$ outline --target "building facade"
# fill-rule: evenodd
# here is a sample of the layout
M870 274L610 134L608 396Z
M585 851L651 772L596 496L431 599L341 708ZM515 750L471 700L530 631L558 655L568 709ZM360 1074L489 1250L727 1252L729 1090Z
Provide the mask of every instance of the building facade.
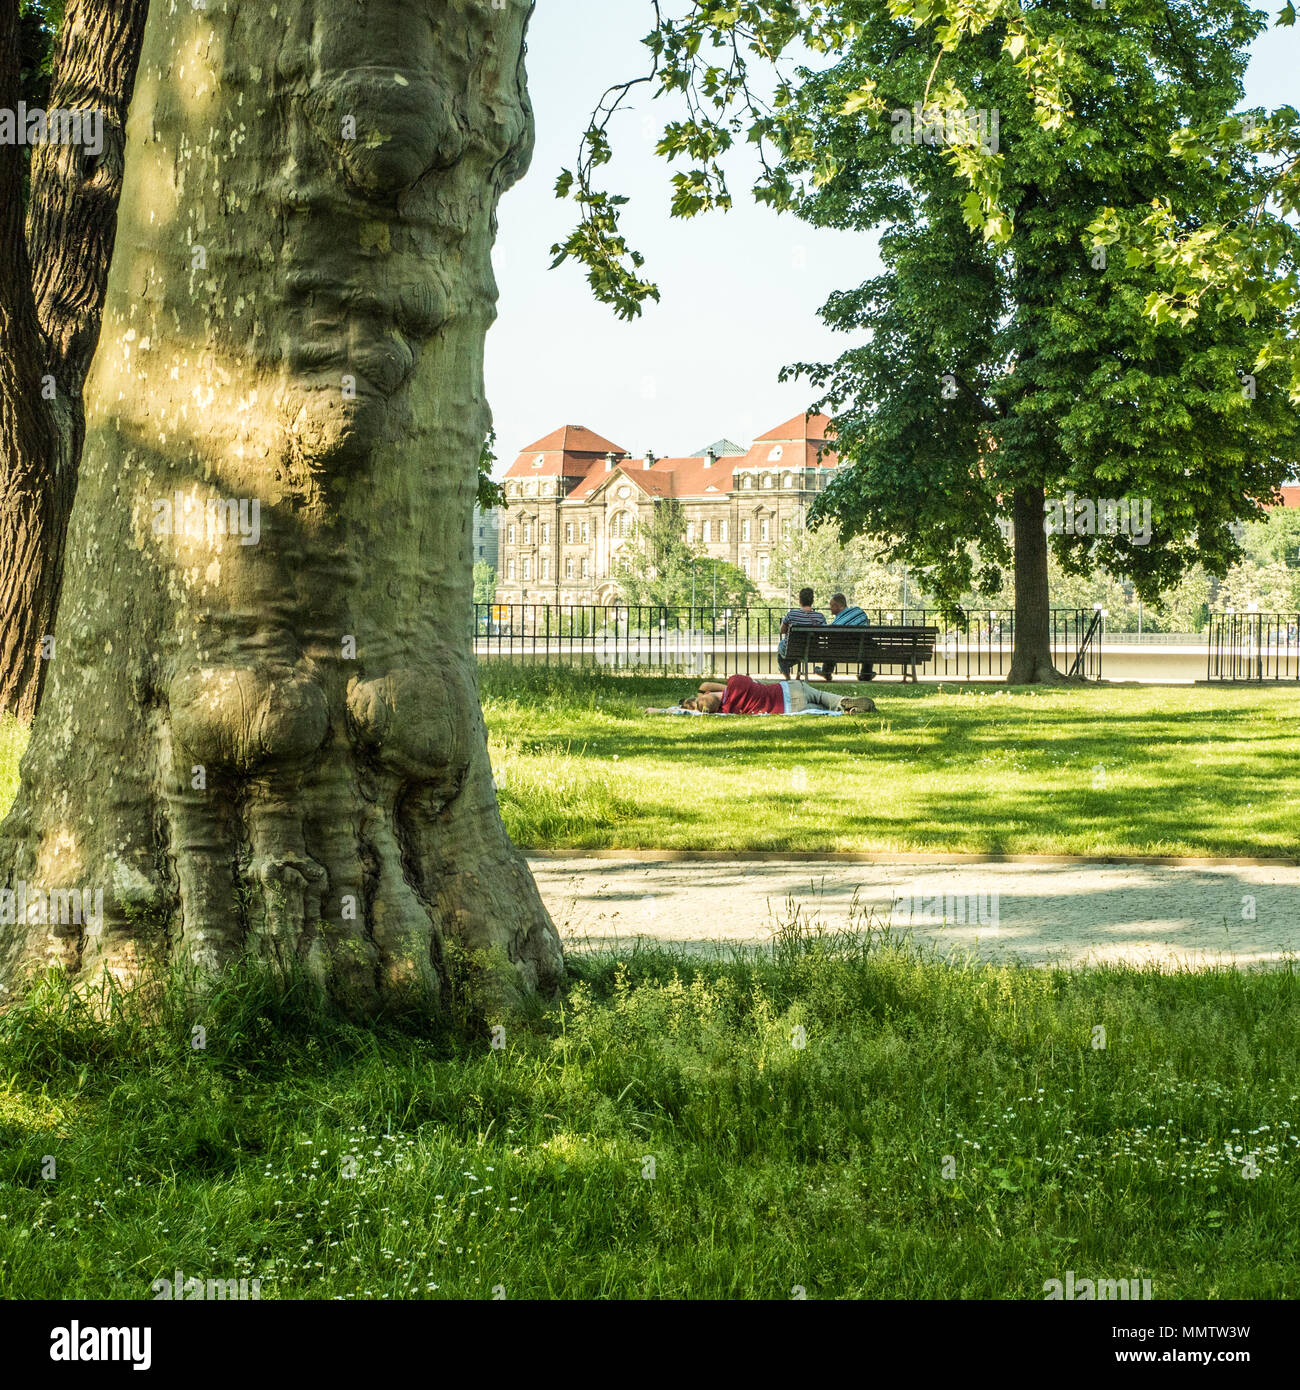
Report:
M499 519L498 602L601 604L617 601L620 552L659 501L671 498L682 504L689 540L707 556L734 563L752 579L766 598L785 597L770 581L772 551L779 541L803 526L807 506L832 476L838 460L826 441L826 416L797 417L758 437L747 450L724 439L694 455L680 458L632 457L622 447L582 426L564 426L526 448L504 476L506 507Z
M473 521L472 544L473 564L486 563L497 569L499 562L499 543L500 509L494 508L484 511L476 504L474 508Z

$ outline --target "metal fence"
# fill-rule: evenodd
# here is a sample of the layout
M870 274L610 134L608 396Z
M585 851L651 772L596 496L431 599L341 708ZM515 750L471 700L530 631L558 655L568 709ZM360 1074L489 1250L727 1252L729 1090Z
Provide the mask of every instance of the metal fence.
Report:
M1207 679L1225 681L1300 680L1300 613L1241 613L1211 615L1208 637Z
M531 604L475 605L474 648L478 659L676 673L778 675L777 647L786 608L715 609L711 606L654 606ZM917 676L961 680L983 680L1004 677L1010 665L1014 636L1014 612L1008 609L969 611L963 623L950 622L932 609L866 609L872 625L916 624L939 628L933 661L917 666ZM1055 664L1067 672L1077 663L1081 674L1095 679L1101 675L1101 646L1092 609L1061 609L1052 611L1052 647Z

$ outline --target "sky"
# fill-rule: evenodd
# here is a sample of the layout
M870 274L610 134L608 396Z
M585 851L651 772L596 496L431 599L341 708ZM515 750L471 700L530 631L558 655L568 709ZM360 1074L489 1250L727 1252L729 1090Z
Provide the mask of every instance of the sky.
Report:
M617 158L601 172L600 186L631 196L622 221L629 242L648 257L644 273L657 282L663 298L629 324L592 298L581 267L571 262L550 271L550 247L572 229L576 205L556 199L552 188L561 167L572 167L589 114L609 83L644 72L648 55L639 41L652 26L649 0L539 0L530 28L527 68L537 125L537 147L529 174L501 200L495 264L500 293L498 320L487 337L486 380L498 434L499 474L532 442L564 424L586 425L636 456L651 448L660 457L694 453L723 436L742 445L807 408L815 394L806 382L778 382L779 369L794 361L833 360L851 341L824 328L816 313L833 289L855 286L880 270L872 235L819 229L753 204L741 165L731 179L734 209L682 221L668 215L671 168L653 152L658 132L676 110L640 95L613 128ZM1300 29L1269 29L1257 39L1247 77L1246 104L1271 107L1296 100Z

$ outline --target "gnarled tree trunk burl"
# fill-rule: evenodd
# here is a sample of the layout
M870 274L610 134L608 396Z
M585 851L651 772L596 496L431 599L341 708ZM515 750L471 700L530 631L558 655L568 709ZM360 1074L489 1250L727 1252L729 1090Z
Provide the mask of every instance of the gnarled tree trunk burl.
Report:
M204 7L152 5L127 133L126 173L100 347L86 389L86 446L71 524L58 640L15 807L0 833L0 885L25 891L29 920L0 926L0 976L11 989L30 965L131 976L152 955L216 971L249 954L301 962L328 992L366 1008L444 987L453 947L495 958L510 989L552 991L563 974L560 941L497 811L470 645L471 518L479 453L489 419L482 383L483 342L496 305L490 258L499 195L526 169L533 134L522 59L528 0L283 0L277 5L208 0Z

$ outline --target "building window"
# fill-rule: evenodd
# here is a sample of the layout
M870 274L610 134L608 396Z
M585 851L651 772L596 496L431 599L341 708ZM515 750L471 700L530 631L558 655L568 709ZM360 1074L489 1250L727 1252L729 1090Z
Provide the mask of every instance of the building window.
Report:
M507 529L507 543L512 545L515 541L515 526L512 522Z
M688 543L693 543L695 539L695 522L688 522L686 528L686 539Z
M792 523L790 519L784 519L782 526L782 533L784 538L788 540L791 536L792 530Z
M481 541L484 535L484 529L481 525L478 528L478 537Z
M515 578L515 562L513 558L508 558L506 567L508 580L513 582Z
M540 558L539 569L539 578L544 581L550 580L549 567L549 557L544 555Z
M751 522L743 519L741 529L741 542L748 543L751 538Z
M574 528L572 522L565 524L565 542L572 544L574 536Z
M521 560L521 577L523 582L528 582L531 578L531 562L530 557L524 556Z
M725 519L719 523L719 540L724 543L728 541L728 523Z
M531 544L531 523L525 522L522 527L523 537L523 543L526 545Z
M702 522L702 541L707 544L711 542L712 538L711 534L712 524L708 519Z
M750 574L750 559L748 555L741 556L741 568L744 574L748 577Z
M770 538L770 520L764 517L760 522L760 541L767 542Z
M585 544L589 542L589 526L587 521L583 521L581 524L581 541Z
M565 561L565 566L564 573L566 579L571 579L573 576L573 559L568 557Z
M753 480L752 476L746 475L743 480L743 486L746 488L753 488Z
M793 483L793 479L791 474L786 474L784 478L784 486L787 488L791 487Z
M766 582L769 575L769 569L770 557L764 553L759 559L759 577L761 582Z
M763 486L769 488L773 487L774 481L773 476L769 474L764 476L763 481Z
M540 527L540 542L543 544L549 544L549 523L542 523Z
M585 556L581 558L580 571L580 577L584 579L588 577L588 560Z

